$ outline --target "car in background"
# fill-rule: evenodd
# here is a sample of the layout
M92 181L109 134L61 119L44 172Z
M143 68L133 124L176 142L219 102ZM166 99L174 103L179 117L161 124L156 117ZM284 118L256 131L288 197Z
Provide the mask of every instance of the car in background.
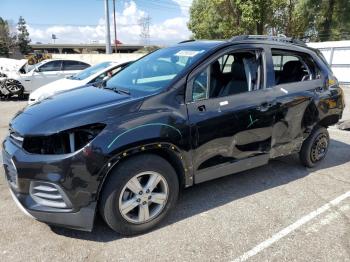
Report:
M28 65L26 60L21 60L21 63L17 64L16 70L11 70L3 71L1 75L0 80L2 83L2 87L1 92L5 95L9 96L16 95L21 95L25 93L29 93L42 86L49 83L54 81L77 73L80 71L85 69L91 66L84 62L74 60L54 59L49 59L41 62L35 65Z
M43 86L37 89L31 93L29 97L28 104L30 105L49 97L58 93L79 87L93 84L98 86L108 79L114 75L119 71L127 66L131 62L120 63L108 61L97 64L82 71L72 76L67 77L53 82Z

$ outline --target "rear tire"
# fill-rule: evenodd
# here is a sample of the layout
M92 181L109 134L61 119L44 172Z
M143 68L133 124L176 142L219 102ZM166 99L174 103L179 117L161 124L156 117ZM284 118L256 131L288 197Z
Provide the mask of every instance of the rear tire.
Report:
M172 166L164 159L156 155L141 155L130 158L116 167L105 181L100 201L99 209L102 216L110 228L119 233L125 235L134 235L144 233L150 230L158 225L175 205L178 197L179 189L179 183L177 175Z
M329 134L327 129L323 127L317 126L303 143L301 150L299 154L300 160L304 166L311 168L317 166L325 157L328 151L330 139L329 138Z

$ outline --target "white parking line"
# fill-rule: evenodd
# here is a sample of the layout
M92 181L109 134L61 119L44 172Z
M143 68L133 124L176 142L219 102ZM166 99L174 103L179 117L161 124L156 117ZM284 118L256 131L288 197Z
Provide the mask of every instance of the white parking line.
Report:
M303 225L315 218L337 204L350 197L350 190L335 199L327 203L321 207L297 220L296 222L283 229L274 235L270 238L262 242L256 246L239 257L233 260L233 262L242 262L247 260L270 246L282 238L286 236Z

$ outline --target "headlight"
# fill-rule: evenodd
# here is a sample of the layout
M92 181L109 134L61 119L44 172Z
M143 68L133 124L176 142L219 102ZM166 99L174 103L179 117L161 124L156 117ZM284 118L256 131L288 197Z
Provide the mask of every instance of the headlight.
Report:
M59 133L48 136L35 136L25 137L23 143L23 147L27 152L35 154L65 154L72 153L79 150L85 146L91 141L102 131L105 126L105 124L96 123L98 124L93 124L79 127L72 129L63 131Z

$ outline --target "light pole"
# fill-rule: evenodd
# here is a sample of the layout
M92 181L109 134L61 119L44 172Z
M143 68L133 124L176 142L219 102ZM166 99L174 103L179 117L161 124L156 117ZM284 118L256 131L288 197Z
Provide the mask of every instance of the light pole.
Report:
M116 0L113 0L113 13L114 29L114 41L115 49L115 53L117 53L117 32L116 23L115 4Z
M105 27L106 33L105 37L106 47L106 54L111 54L111 46L110 29L109 12L108 0L105 0Z

